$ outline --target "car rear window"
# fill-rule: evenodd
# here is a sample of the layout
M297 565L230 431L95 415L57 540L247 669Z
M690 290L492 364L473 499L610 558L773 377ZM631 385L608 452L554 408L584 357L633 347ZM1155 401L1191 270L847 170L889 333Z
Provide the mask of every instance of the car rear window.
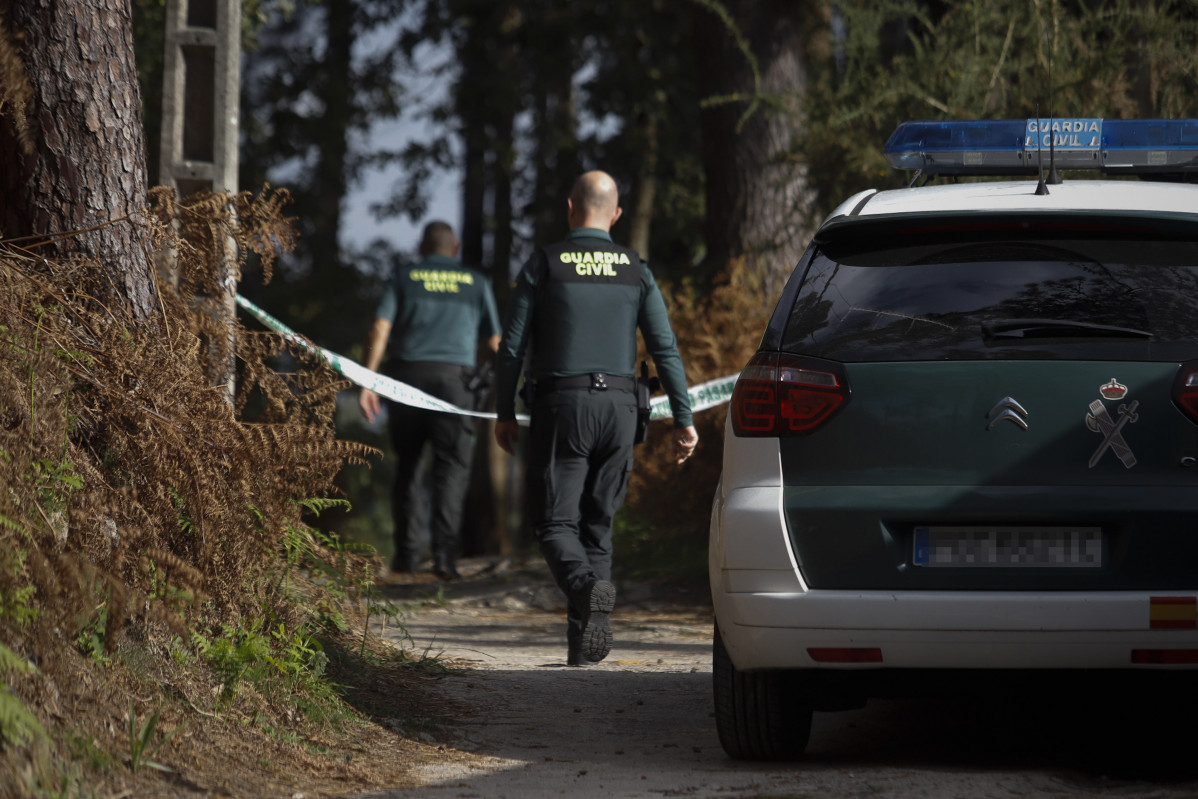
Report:
M1113 238L1108 236L1073 239L1052 235L1022 238L1017 235L975 239L965 236L921 236L918 243L887 244L857 237L819 244L803 277L782 336L782 349L843 362L986 359L1185 360L1198 357L1198 242Z

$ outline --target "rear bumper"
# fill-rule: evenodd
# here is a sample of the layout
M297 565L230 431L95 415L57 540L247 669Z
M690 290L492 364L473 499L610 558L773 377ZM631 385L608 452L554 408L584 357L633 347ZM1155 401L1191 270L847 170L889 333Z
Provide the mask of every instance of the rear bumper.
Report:
M709 568L715 615L730 656L738 669L848 668L973 669L1081 669L1198 668L1198 662L1166 665L1137 661L1132 652L1165 650L1198 660L1198 620L1194 620L1198 591L1087 591L839 590L810 588L803 579L784 520L783 489L775 484L729 489L722 483L714 502L710 535ZM877 648L882 660L866 664L816 661L810 649ZM1164 605L1162 597L1174 598L1183 604Z
M1161 595L1145 593L1111 593L1015 594L940 592L929 594L817 591L777 594L719 592L713 594L717 623L734 664L741 670L788 668L880 668L1121 669L1163 666L1134 662L1133 651L1194 651L1198 658L1198 629L1153 629L1151 598ZM814 660L811 649L877 648L882 660L868 664L825 663ZM1197 662L1165 668L1198 668Z

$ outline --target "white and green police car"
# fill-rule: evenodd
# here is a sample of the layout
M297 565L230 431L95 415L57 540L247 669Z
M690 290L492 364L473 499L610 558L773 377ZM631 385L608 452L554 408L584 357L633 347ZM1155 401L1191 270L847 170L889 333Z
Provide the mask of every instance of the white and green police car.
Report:
M759 348L739 376L729 410L722 478L712 507L709 565L715 614L714 689L720 743L737 759L785 759L800 755L808 741L813 711L859 706L888 675L1024 670L1198 670L1198 183L1198 120L1051 120L904 123L886 146L891 164L940 179L932 185L857 193L826 218L783 291ZM986 174L1020 179L954 183L955 176ZM1103 171L1108 179L1080 177L1082 168Z

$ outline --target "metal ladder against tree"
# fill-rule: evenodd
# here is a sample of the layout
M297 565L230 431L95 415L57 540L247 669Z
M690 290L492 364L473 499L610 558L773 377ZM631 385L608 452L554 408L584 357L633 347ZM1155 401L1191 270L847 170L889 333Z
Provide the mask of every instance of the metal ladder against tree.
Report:
M203 190L227 194L231 201L238 189L238 141L239 121L241 0L166 0L166 19L159 183L173 187L180 198ZM209 378L215 386L222 386L226 399L232 403L234 388L233 324L235 313L237 247L230 237L225 242L220 296L206 298L208 311L224 323L225 341L211 343L218 356ZM173 283L177 278L172 258L167 257L164 271Z

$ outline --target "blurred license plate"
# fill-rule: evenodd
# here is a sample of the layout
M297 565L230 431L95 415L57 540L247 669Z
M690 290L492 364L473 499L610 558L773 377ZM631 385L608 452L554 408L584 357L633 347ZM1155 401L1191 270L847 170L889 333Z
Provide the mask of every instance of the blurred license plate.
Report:
M1104 543L1102 529L1098 527L989 527L983 526L933 527L921 526L914 529L913 563L918 566L933 567L972 567L995 568L1010 567L1099 568L1103 566Z

